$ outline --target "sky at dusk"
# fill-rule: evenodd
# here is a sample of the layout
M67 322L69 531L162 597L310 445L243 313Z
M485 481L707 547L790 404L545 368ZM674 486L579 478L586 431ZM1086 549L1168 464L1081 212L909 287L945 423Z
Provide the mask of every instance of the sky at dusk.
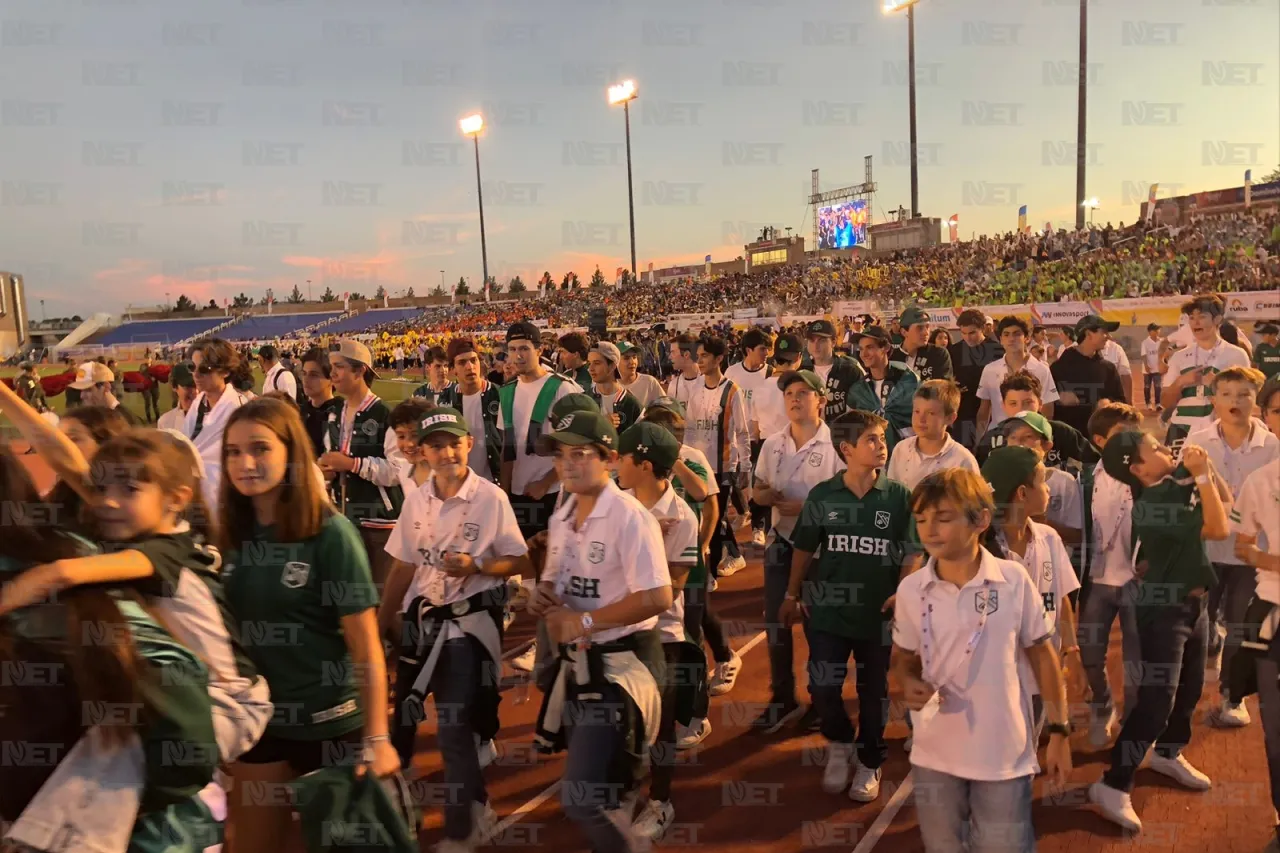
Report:
M556 276L629 265L623 112L604 101L607 84L631 77L640 87L631 115L639 268L732 259L767 223L811 237L810 169L819 168L824 190L862 182L865 155L874 156L873 222L910 203L907 158L906 18L882 14L879 0L645 0L359 0L2 0L0 55L0 268L24 274L33 318L43 298L49 316L157 305L182 293L200 302L273 288L279 299L310 279L312 291L429 291L442 280L482 282L474 152L456 122L479 109L489 123L480 141L490 273L504 283L517 273L532 287L544 269ZM1099 198L1098 221L1131 222L1152 181L1163 195L1240 185L1247 167L1259 178L1280 163L1280 8L1276 0L1099 0L1090 6L1089 194ZM1077 0L921 0L916 11L921 213L960 218L961 236L1011 230L1024 203L1033 227L1074 222Z

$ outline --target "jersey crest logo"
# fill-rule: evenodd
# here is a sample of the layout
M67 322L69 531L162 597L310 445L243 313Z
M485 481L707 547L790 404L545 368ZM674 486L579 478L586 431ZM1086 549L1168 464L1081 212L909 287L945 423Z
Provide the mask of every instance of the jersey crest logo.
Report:
M281 578L281 584L290 589L297 589L306 585L309 577L310 565L302 562L285 562Z
M479 526L474 523L465 523L463 526L463 537L466 541L473 542L477 541L479 532Z
M887 529L890 522L890 513L886 511L877 511L874 519L876 528L881 529Z
M594 541L590 543L588 555L589 562L593 564L598 564L604 561L605 553L605 547L604 543Z
M1049 583L1053 581L1054 575L1053 565L1051 561L1045 561L1042 565L1042 575L1044 582Z
M814 452L809 455L808 460L808 464L813 467L820 467L824 458L822 453Z
M977 591L975 594L975 611L980 614L989 615L993 614L998 611L999 604L998 595L998 591L993 589L988 591Z
M494 400L489 403L488 409L488 413L493 416L497 416L499 409L499 400Z

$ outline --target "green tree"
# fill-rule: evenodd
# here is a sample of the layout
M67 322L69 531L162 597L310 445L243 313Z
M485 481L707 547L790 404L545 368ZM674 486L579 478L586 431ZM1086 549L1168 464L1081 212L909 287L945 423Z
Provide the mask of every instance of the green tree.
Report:
M514 295L526 292L527 288L518 274L509 281L507 288L508 293Z
M387 294L385 288L381 285L379 285L376 290L374 295L374 299L379 301L383 299Z
M351 292L349 296L351 301L365 301L366 297L362 293L358 292Z
M502 293L503 289L503 285L494 277L491 276L489 280L490 284L490 290L491 294L496 295Z
M186 296L181 293L174 304L174 310L182 312L195 310L196 306L194 302Z
M470 295L470 288L468 283L464 277L460 277L454 291L456 296L463 296Z
M431 296L436 297L442 297L447 295L443 285L436 285L430 293Z
M321 297L321 302L330 302L337 301L336 294L334 294L330 287L326 286L325 290Z
M235 308L243 308L252 306L253 302L252 298L243 292L242 292L233 298L232 307Z
M414 287L409 287L406 292L406 298L412 299L415 298Z
M1280 181L1280 166L1277 166L1274 170L1265 176L1259 181L1262 183L1268 183L1278 181Z
M570 271L565 274L560 285L562 290L567 290L571 289L573 283L576 278L575 274Z
M597 266L590 280L589 285L590 289L600 289L606 287L606 281L599 267Z
M216 300L217 299L211 298L208 305L205 309L217 309L218 307Z
M287 300L288 304L300 304L305 302L305 298L297 284L295 284Z

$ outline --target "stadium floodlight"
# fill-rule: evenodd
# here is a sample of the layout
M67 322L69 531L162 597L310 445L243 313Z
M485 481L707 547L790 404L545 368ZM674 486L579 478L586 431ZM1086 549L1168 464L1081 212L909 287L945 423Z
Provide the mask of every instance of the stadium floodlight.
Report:
M1085 200L1081 205L1082 208L1088 209L1089 213L1089 225L1092 226L1094 214L1099 207L1099 201L1097 197L1092 197Z
M629 212L630 232L631 267L632 279L636 278L636 249L634 203L631 150L629 110L629 103L639 95L635 80L626 80L607 88L607 100L609 105L614 106L621 103L624 108Z
M471 137L474 143L477 181L477 195L479 210L479 220L482 256L483 285L487 288L489 280L487 264L487 248L483 209L482 188L478 142L479 136L484 127L484 121L481 114L477 113L464 117L459 122L459 126L463 134Z
M919 216L918 175L918 147L916 103L916 77L914 7L920 0L883 0L883 12L888 15L905 9L907 13L908 29L908 67L909 131L911 214L913 219Z
M609 105L615 105L633 100L638 96L638 91L634 80L626 80L608 87L607 92L607 97Z

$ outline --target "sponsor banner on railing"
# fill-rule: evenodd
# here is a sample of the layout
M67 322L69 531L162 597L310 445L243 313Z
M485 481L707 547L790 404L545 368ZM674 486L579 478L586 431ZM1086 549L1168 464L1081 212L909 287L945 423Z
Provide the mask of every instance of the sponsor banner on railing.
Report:
M732 312L734 320L745 320L755 318L759 316L759 308L746 308L744 309L736 309Z
M1053 326L1073 326L1082 318L1090 314L1102 314L1102 300L1094 300L1089 302L1082 302L1070 301L1066 302L1034 303L1029 306L1032 319L1036 325Z
M878 303L873 300L846 300L833 303L832 308L832 315L838 318L850 317L868 314L876 315L880 311Z
M1273 321L1280 320L1280 290L1223 294L1227 316L1237 319L1259 321L1268 320Z

